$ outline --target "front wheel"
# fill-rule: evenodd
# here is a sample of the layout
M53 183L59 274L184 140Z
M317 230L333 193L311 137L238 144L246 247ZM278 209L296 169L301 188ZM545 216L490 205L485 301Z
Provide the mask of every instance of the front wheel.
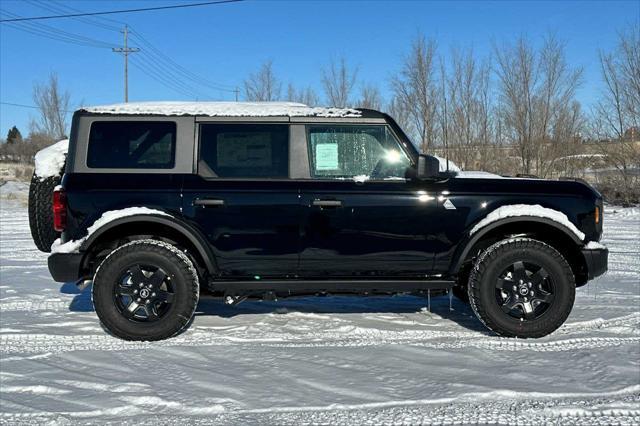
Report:
M181 251L173 245L158 240L137 240L121 246L108 255L100 265L94 277L92 296L96 312L104 327L113 334L123 339L153 341L172 337L186 328L194 314L199 295L199 283L197 273L190 259Z
M530 338L541 337L551 333L563 324L572 309L575 297L575 279L571 268L563 256L552 247L540 241L527 238L514 238L496 243L485 250L477 261L470 275L468 293L472 308L480 320L489 328L500 335L512 337Z

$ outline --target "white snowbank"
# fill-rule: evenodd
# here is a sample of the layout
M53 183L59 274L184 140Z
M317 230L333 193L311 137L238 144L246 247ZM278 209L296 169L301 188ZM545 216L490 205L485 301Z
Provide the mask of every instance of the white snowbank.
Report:
M447 159L434 155L432 156L439 160L440 166L439 170L442 171L440 172L447 171ZM461 171L461 170L453 161L449 160L448 161L448 170L450 171L457 172Z
M0 186L0 197L8 199L28 199L29 184L22 182L13 181L9 181Z
M51 247L51 253L72 253L77 252L82 244L95 232L100 228L108 223L123 217L138 215L152 215L171 216L163 211L142 207L131 207L123 209L110 211L106 212L88 228L88 234L84 237L78 240L72 240L62 244L60 238L55 240Z
M607 247L600 243L595 241L589 241L585 246L586 249L606 249Z
M548 208L543 207L539 205L515 204L500 207L490 213L473 227L470 232L470 236L482 228L494 222L508 217L527 216L544 217L559 223L563 225L570 230L581 240L585 239L585 234L580 231L568 218L564 213Z
M51 177L58 176L60 175L60 171L64 165L64 160L67 155L67 151L69 150L69 139L64 139L44 149L42 149L36 153L36 165L35 174L42 180Z
M463 178L486 179L504 179L504 177L499 175L494 174L489 172L481 171L458 171L455 178Z
M81 111L102 114L148 114L170 116L181 116L185 115L206 116L247 117L281 116L286 117L358 117L362 115L360 111L348 108L312 107L299 103L283 102L170 102L147 102L127 103L86 107L82 108Z

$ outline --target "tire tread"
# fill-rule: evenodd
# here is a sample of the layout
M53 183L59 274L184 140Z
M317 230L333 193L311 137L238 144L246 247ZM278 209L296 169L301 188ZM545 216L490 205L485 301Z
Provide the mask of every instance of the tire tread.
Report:
M561 267L568 283L575 289L575 279L571 267L563 256L553 247L541 241L523 237L502 240L494 244L481 253L476 261L469 277L468 292L471 307L478 318L487 328L499 335L507 337L536 338L542 337L554 331L564 323L571 311L575 297L575 291L570 292L571 297L561 313L557 317L551 316L544 322L539 322L540 326L536 330L532 330L516 333L498 325L487 312L480 298L481 281L489 264L512 250L539 250L552 257Z
M197 271L189 257L176 246L159 240L149 239L143 239L130 242L112 251L99 265L94 276L94 284L92 288L92 300L97 312L101 311L101 305L106 302L95 296L95 286L100 284L102 277L101 273L107 269L116 260L122 256L143 250L163 255L168 255L174 257L188 283L191 288L190 312L179 315L177 321L163 332L148 336L140 336L115 327L102 317L100 319L105 328L114 335L126 340L139 341L151 341L167 339L181 333L189 325L199 301L199 280Z

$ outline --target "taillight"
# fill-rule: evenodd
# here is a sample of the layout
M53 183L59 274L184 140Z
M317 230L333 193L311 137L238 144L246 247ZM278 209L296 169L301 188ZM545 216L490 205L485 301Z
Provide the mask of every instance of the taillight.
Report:
M60 186L54 190L53 195L53 222L55 231L60 232L64 231L66 224L66 196L64 191Z

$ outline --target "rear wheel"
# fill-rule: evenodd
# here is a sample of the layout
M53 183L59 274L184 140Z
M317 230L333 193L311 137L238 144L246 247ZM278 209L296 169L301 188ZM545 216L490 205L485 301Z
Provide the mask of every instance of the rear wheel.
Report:
M176 335L188 325L194 313L198 301L199 291L199 283L197 273L190 259L181 251L173 245L155 240L138 240L124 245L111 253L102 263L95 274L93 288L93 301L97 314L105 328L118 337L128 340L144 340L151 341L164 339Z
M575 280L570 266L561 254L552 247L542 242L526 238L517 238L499 242L491 246L480 256L470 275L468 293L472 308L480 320L489 328L500 335L527 338L544 336L554 331L564 323L572 308L575 297Z

